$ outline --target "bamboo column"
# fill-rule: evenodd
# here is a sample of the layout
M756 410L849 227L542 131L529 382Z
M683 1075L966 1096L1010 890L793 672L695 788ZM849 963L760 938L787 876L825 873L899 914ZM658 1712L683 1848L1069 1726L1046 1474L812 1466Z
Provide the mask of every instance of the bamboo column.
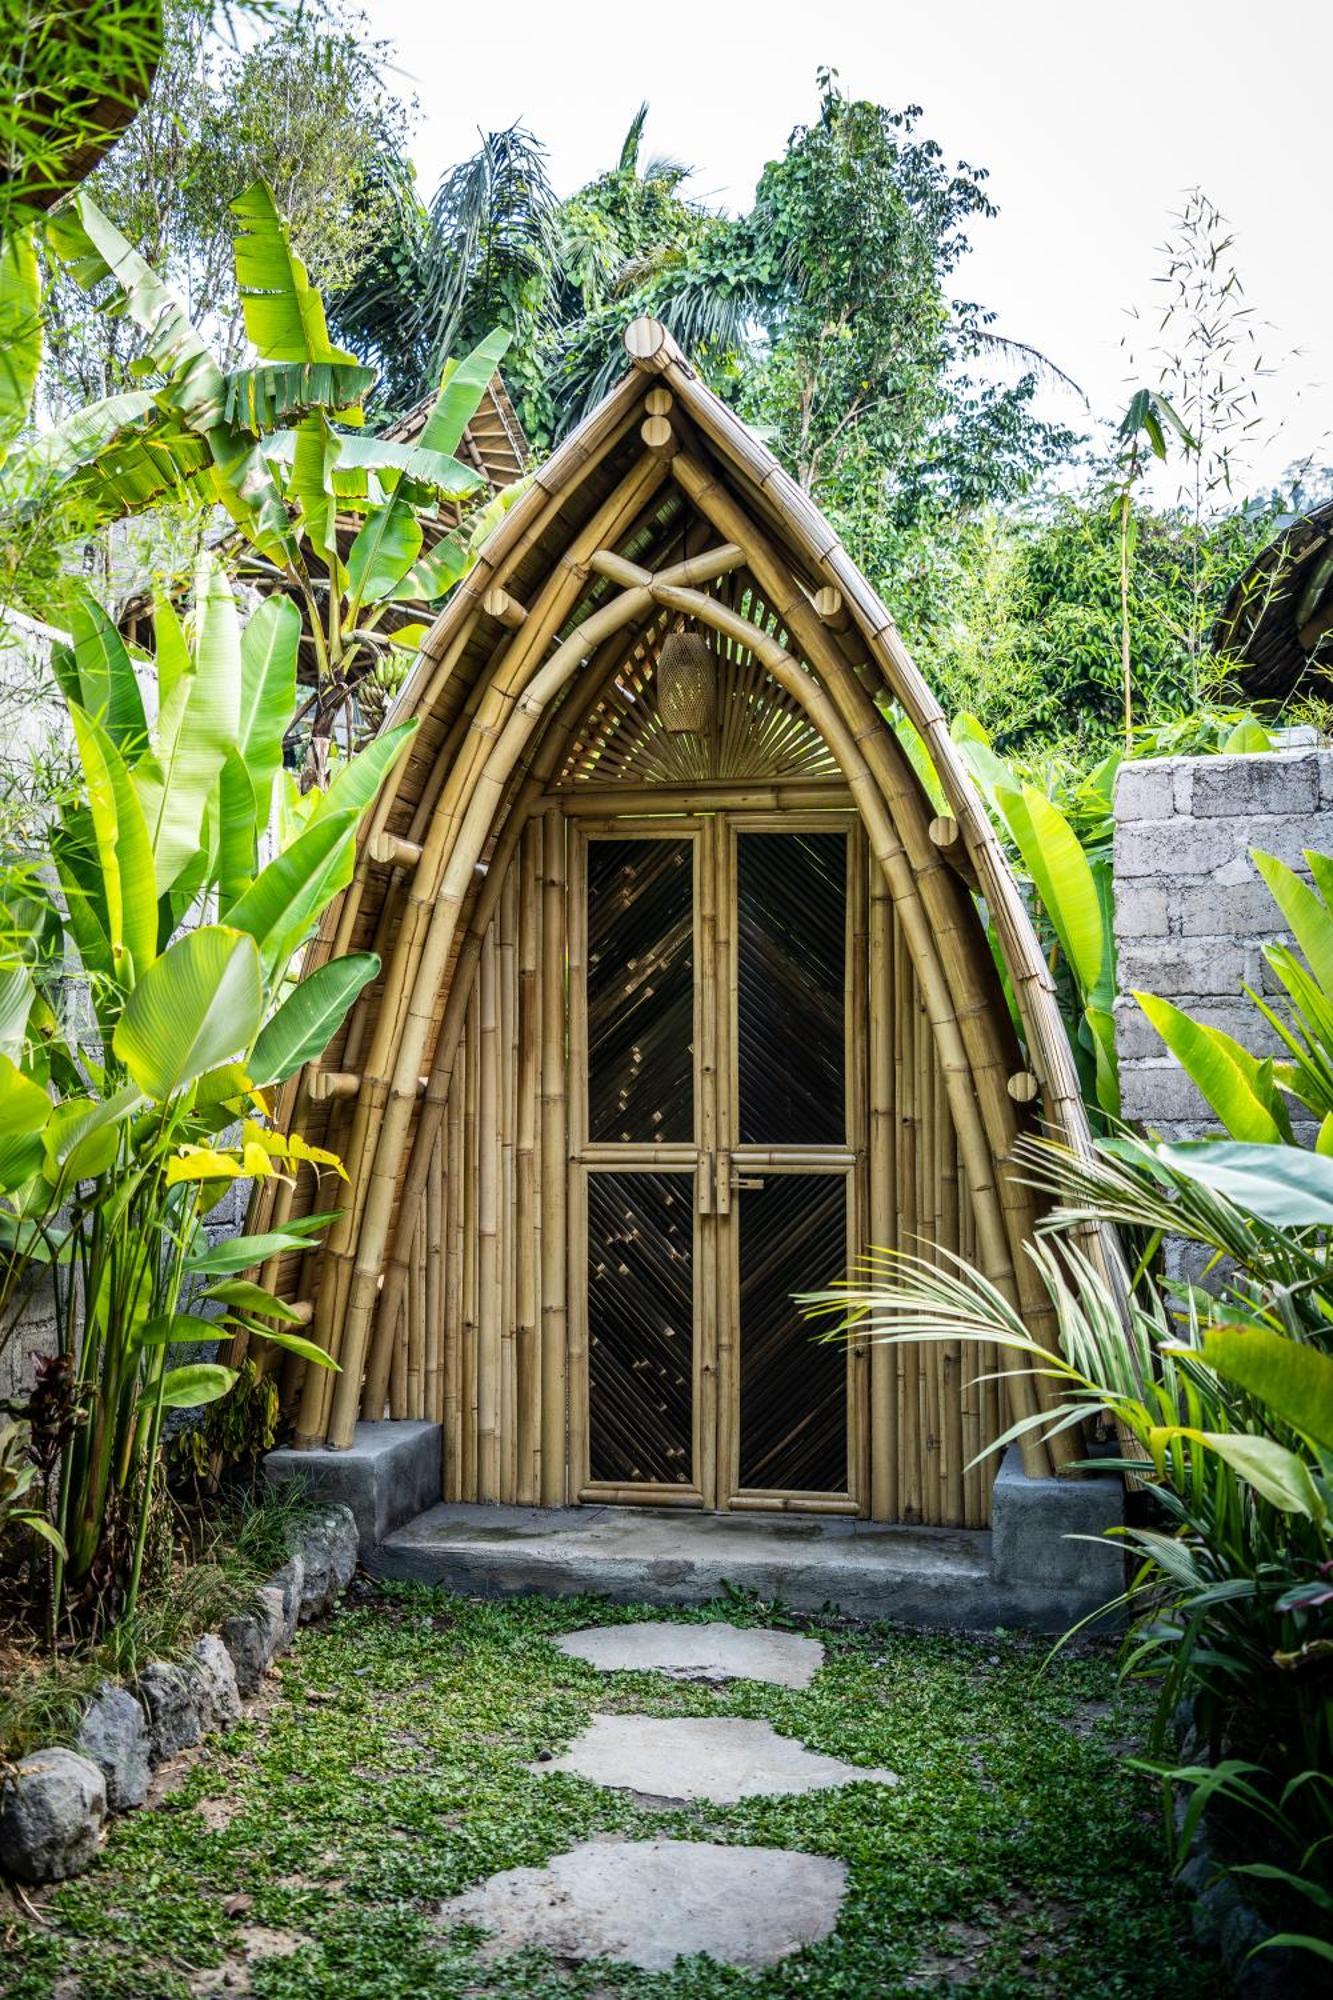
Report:
M565 826L559 810L551 809L544 817L542 859L541 1229L541 1372L542 1394L541 1457L541 1504L548 1507L566 1504L566 1433L567 1247L566 1243L567 1147L565 1040L565 915L566 893Z

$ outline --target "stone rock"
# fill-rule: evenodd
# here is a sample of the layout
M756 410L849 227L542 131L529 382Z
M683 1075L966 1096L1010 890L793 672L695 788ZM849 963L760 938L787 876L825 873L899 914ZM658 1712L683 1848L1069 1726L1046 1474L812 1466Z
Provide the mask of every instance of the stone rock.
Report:
M605 1958L652 1972L668 1971L679 1957L702 1952L721 1964L750 1969L766 1967L829 1935L836 1925L847 1878L847 1865L839 1860L773 1849L654 1839L647 1842L588 1842L553 1858L544 1868L515 1868L501 1873L440 1907L439 1916L444 1925L476 1924L491 1933L479 1954L490 1960L533 1946L576 1960Z
M57 1881L83 1872L96 1857L107 1812L107 1791L102 1772L91 1760L63 1747L53 1747L22 1758L0 1792L0 1865L21 1880L34 1883Z
M148 1663L139 1676L138 1690L148 1713L152 1761L155 1766L197 1744L203 1732L197 1701L195 1677L183 1667L160 1661Z
M217 1634L207 1633L197 1639L192 1649L187 1669L194 1684L195 1701L203 1734L228 1731L241 1718L241 1705L235 1668L223 1640Z
M821 1643L795 1634L769 1629L739 1628L726 1623L689 1624L647 1621L582 1629L555 1639L557 1649L602 1671L659 1671L677 1680L717 1680L750 1679L790 1688L807 1688L825 1659Z
M304 1566L304 1585L301 1593L300 1621L307 1623L327 1613L340 1599L355 1572L359 1546L357 1525L351 1509L343 1503L333 1503L322 1507L302 1526L297 1547Z
M795 1739L779 1735L766 1721L727 1717L696 1719L597 1714L563 1755L529 1767L542 1774L567 1771L604 1786L673 1801L704 1799L717 1803L734 1803L750 1797L804 1793L860 1782L897 1786L898 1775L882 1769L863 1768L811 1751Z
M275 1652L283 1652L290 1646L300 1619L305 1585L305 1566L302 1551L298 1548L289 1558L288 1562L270 1578L266 1588L278 1591L281 1610L281 1620Z
M108 1810L120 1813L141 1806L147 1797L150 1769L150 1735L143 1708L129 1690L113 1682L104 1683L84 1713L78 1735L78 1750L100 1769L105 1783Z
M220 1629L220 1637L232 1662L239 1695L249 1698L256 1694L263 1674L279 1650L284 1624L283 1593L272 1585L258 1588L249 1609L224 1619Z

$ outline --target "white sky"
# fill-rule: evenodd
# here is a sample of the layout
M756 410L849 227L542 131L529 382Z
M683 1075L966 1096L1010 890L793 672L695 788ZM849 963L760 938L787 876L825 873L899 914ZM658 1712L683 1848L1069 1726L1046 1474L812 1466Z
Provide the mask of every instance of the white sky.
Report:
M1238 261L1255 317L1273 328L1268 350L1284 364L1261 391L1270 439L1253 457L1256 479L1274 478L1297 457L1333 460L1333 253L1330 249L1329 122L1333 107L1333 7L1321 0L1258 8L1248 0L954 0L931 7L926 0L683 0L639 9L623 0L495 0L480 9L433 0L362 0L373 32L392 38L400 52L396 87L422 101L414 152L427 194L443 168L475 149L477 131L525 121L549 146L551 179L561 194L613 164L630 117L645 96L652 106L644 146L697 164L690 192L732 209L746 207L761 167L816 108L815 69L835 66L846 93L925 108L921 127L948 155L987 167L999 219L976 226L976 249L957 276L958 292L999 310L999 329L1034 343L1084 385L1097 415L1118 417L1127 399L1121 339L1129 306L1150 310L1168 218L1186 189L1200 183L1236 227ZM1078 424L1079 406L1047 400L1045 408Z

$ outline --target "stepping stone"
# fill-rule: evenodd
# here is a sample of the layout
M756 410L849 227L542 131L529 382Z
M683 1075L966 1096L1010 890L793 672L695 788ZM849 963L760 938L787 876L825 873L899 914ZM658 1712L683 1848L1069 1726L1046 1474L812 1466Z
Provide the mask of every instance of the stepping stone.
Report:
M701 1799L724 1805L752 1797L804 1793L859 1782L896 1786L901 1780L890 1771L858 1767L811 1751L794 1738L779 1735L767 1721L738 1718L656 1718L639 1715L596 1715L563 1755L528 1767L540 1773L569 1771L601 1785L671 1802Z
M526 1948L543 1947L561 1957L579 1960L606 1958L651 1972L668 1971L679 1957L702 1952L721 1964L753 1970L768 1966L829 1935L837 1922L847 1878L847 1864L830 1858L763 1848L665 1840L642 1842L587 1842L559 1855L543 1868L519 1867L502 1872L439 1908L444 1925L477 1924L491 1933L478 1954L488 1962Z
M825 1656L820 1642L791 1633L767 1629L740 1628L722 1622L697 1625L658 1621L581 1629L553 1641L563 1653L582 1660L601 1671L657 1671L682 1681L748 1679L794 1689L809 1687Z

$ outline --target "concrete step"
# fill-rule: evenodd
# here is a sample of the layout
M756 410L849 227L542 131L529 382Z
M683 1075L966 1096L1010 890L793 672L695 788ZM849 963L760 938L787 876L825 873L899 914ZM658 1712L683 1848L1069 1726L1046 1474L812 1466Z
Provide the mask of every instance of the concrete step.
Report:
M1034 1606L996 1583L990 1532L893 1526L833 1516L692 1513L682 1510L595 1506L547 1510L498 1505L437 1504L388 1536L365 1560L374 1574L430 1583L468 1594L494 1595L595 1593L620 1602L691 1606L710 1602L728 1585L810 1614L830 1605L849 1616L944 1628L988 1628L1007 1621L1032 1624Z

